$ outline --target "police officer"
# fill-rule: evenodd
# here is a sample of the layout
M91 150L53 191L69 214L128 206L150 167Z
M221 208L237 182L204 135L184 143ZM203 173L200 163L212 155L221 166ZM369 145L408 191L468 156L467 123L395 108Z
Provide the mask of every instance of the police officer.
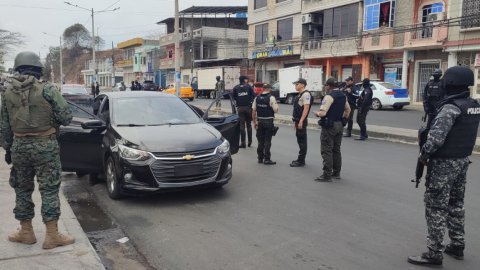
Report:
M311 104L313 104L313 98L309 91L305 90L307 83L305 79L300 78L295 82L293 83L298 94L294 101L293 116L292 118L296 132L297 141L300 149L298 159L294 161L289 165L292 167L301 167L305 166L305 160L307 152L307 138L308 116L311 108Z
M271 147L272 135L274 127L274 116L278 111L278 105L275 97L271 95L272 86L266 83L263 87L263 92L258 96L255 99L252 106L252 116L254 127L257 132L258 147L257 150L258 159L258 163L262 163L266 165L274 165L277 163L271 160L271 153L270 151ZM258 124L257 126L256 117L258 117Z
M323 100L319 111L315 111L314 113L317 117L321 117L320 124L322 126L321 137L321 153L323 160L323 174L315 179L315 181L322 182L332 182L332 176L337 179L341 179L340 173L342 164L341 149L341 145L343 134L343 128L346 123L351 110L347 98L343 92L338 90L338 81L334 78L329 78L326 83L326 88L327 94Z
M224 81L223 80L222 81L220 76L217 76L216 78L217 82L215 86L215 92L216 98L224 93L225 85ZM216 103L216 107L215 110L221 110L221 99L218 99Z
M345 134L344 133L344 137L351 137L351 132L353 127L353 123L354 111L355 113L357 99L359 98L359 92L358 88L354 83L353 77L349 76L346 80L346 85L342 90L346 96L350 107L351 111L348 117L348 121L347 130Z
M442 69L435 69L432 75L434 79L429 81L425 87L424 92L423 99L423 103L424 109L428 116L427 126L431 126L430 125L435 117L436 113L436 106L437 102L444 98L445 92L443 82L440 78L442 75Z
M362 83L363 89L364 89L361 94L357 102L358 113L357 114L357 122L360 128L360 134L359 138L354 139L357 140L363 141L368 137L366 123L366 118L372 104L373 93L371 87L369 78L365 78Z
M246 139L245 124L248 134L248 146L250 147L252 143L252 131L251 118L252 114L251 107L252 102L256 96L256 95L253 89L248 83L248 78L242 75L240 78L240 84L234 87L233 91L233 95L238 109L238 114L240 119L241 137L241 141L240 148L246 148Z
M445 83L446 97L437 104L438 113L430 130L427 141L421 151L420 160L429 167L426 179L425 205L426 209L425 213L428 229L427 246L429 251L421 255L409 257L408 261L413 264L437 267L442 266L442 251L458 260L462 260L465 243L464 231L465 215L464 201L467 171L470 163L468 158L472 153L475 143L480 120L480 104L474 99L470 98L470 91L468 87L474 85L474 74L468 67L456 66L447 70L443 78ZM443 240L446 227L451 240L450 244L444 247Z
M68 125L72 120L72 111L60 93L54 85L39 81L43 68L39 56L32 52L22 52L16 56L14 66L15 74L2 99L1 116L0 122L2 131L2 145L6 152L5 160L9 164L13 162L10 178L10 184L15 190L16 195L15 218L20 221L21 227L19 231L9 235L9 241L27 244L36 244L36 239L32 225L32 220L34 216L34 204L31 197L35 187L34 179L36 175L42 199L42 215L43 221L46 225L46 234L43 249L49 249L74 243L76 238L58 233L57 222L60 216L60 210L59 191L61 179L61 167L59 146L55 136L60 125Z

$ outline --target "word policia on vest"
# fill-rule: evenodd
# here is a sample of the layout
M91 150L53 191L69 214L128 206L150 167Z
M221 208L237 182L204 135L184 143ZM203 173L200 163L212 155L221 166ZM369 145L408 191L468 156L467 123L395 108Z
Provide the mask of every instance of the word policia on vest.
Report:
M480 108L469 108L467 111L468 114L480 114Z

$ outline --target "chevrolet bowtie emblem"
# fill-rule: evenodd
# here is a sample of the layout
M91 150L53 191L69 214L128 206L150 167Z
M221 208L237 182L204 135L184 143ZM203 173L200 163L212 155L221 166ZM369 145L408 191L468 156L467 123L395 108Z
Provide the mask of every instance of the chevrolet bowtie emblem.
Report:
M182 159L186 160L190 160L195 158L195 156L193 155L187 155L182 157L184 158Z

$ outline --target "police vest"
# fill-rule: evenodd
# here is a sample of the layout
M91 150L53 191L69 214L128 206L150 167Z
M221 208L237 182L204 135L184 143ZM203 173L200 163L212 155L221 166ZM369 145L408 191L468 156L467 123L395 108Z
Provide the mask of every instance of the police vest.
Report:
M250 89L249 85L245 84L241 84L236 86L237 92L236 90L236 94L237 96L235 98L237 106L248 106L251 104L252 98L251 94L250 93Z
M274 117L274 113L273 109L270 105L270 98L273 96L269 93L270 94L263 94L262 92L262 94L256 97L256 101L257 113L258 117L263 118L269 118Z
M330 95L334 100L325 117L334 122L341 121L345 110L346 98L345 94L338 90L334 90L329 93L326 95Z
M21 84L21 82L17 81L10 85L4 95L11 128L14 133L24 134L25 133L34 133L45 132L52 128L53 111L50 104L45 99L43 96L43 90L46 84L47 83L42 83L35 79L30 87L27 101L22 101L22 95L13 91L12 91L14 87Z
M439 80L440 81L430 81L428 84L427 96L430 98L430 97L434 98L438 100L442 99L444 97L445 91L444 93L443 81Z
M294 101L293 117L294 121L299 121L303 115L304 107L305 103L303 106L300 106L298 102L305 93L309 93L311 97L311 101L310 104L313 104L314 100L314 99L310 92L306 90L304 90L301 94L296 97ZM309 113L312 106L310 106L309 109L308 113ZM307 116L308 118L308 115Z
M476 100L469 98L462 98L449 103L457 106L461 111L461 115L456 120L452 128L448 134L442 147L432 155L436 157L457 158L463 158L471 155L476 141L477 133L480 121L480 105Z

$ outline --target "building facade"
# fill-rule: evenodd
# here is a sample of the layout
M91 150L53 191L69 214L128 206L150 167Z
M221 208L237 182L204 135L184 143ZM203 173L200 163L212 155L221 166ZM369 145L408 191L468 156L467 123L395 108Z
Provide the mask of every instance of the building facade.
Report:
M142 38L135 38L118 44L117 48L123 50L124 58L125 60L118 63L118 66L123 68L124 74L124 80L128 85L133 81L137 81L140 83L146 80L153 80L156 66L159 66L159 60L158 51L160 47L157 40L146 40Z
M93 60L89 60L85 61L85 69L81 71L83 76L84 80L83 80L86 85L90 85L94 80L94 74L96 73L97 82L102 86L106 86L111 87L115 84L123 80L123 68L118 66L118 64L123 62L123 55L122 50L114 49L110 50L96 52L96 72L94 69Z

